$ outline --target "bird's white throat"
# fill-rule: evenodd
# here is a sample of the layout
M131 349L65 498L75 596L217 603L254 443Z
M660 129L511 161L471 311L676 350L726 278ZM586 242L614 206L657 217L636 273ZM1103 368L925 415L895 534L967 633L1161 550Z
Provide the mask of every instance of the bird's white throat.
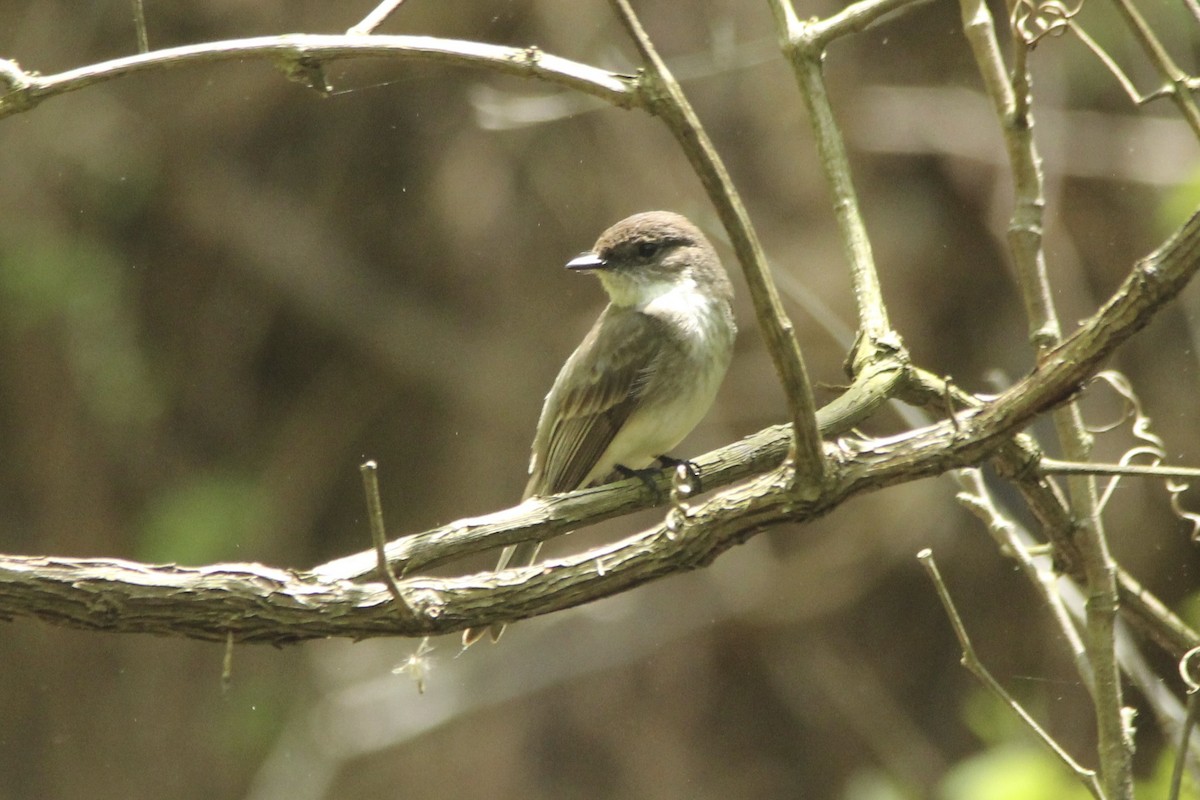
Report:
M652 308L668 313L694 314L709 306L707 298L700 290L695 280L689 276L671 280L631 280L624 277L617 279L601 274L600 278L610 299L615 305L645 311Z

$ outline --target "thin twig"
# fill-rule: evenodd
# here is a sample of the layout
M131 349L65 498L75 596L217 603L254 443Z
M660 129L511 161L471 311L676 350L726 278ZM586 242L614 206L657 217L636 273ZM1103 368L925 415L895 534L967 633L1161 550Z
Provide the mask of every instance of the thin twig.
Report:
M997 544L1015 559L1039 594L1067 643L1078 674L1090 693L1094 693L1094 675L1086 656L1086 649L1080 637L1079 631L1056 587L1059 576L1045 557L1040 564L1019 533L1016 524L1001 513L994 503L980 469L972 468L958 471L957 476L967 491L957 496L961 503L984 523Z
M823 50L833 41L844 36L865 31L888 14L926 3L929 0L859 0L827 18L809 20L807 35L811 37L814 46ZM778 12L782 10L782 3L778 0L771 0L772 7L776 14L777 24L779 19Z
M787 397L794 434L791 456L798 490L811 492L821 481L824 471L824 453L816 418L816 407L803 358L791 322L783 308L759 241L744 206L720 157L681 88L657 52L632 8L627 0L611 0L617 15L636 45L645 63L642 84L652 104L652 111L662 119L679 143L705 188L725 227L743 268L760 327Z
M1105 797L1095 771L1082 766L1006 691L979 659L974 649L961 618L946 587L930 550L925 548L916 555L930 577L962 649L961 663L990 691L1017 714L1022 720L1041 740L1076 776L1085 787L1099 800Z
M1075 538L1080 553L1087 594L1085 642L1095 678L1094 709L1097 725L1102 780L1107 796L1116 800L1132 799L1133 794L1132 741L1125 716L1120 672L1116 654L1116 638L1115 625L1119 608L1117 568L1109 550L1103 524L1100 517L1095 480L1089 476L1068 475L1068 489L1077 526ZM1081 424L1061 410L1054 415L1060 441L1068 455L1082 454L1086 458L1086 449L1078 446Z
M1184 0L1184 4L1196 19L1197 22L1200 23L1200 3L1195 0Z
M226 636L225 645L222 663L221 680L221 688L223 693L227 693L232 685L233 675L233 667L234 639L232 631L228 631Z
M1136 105L1141 105L1147 102L1150 97L1141 94L1131 80L1112 57L1073 19L1069 24L1071 30L1076 36L1098 59L1113 76L1132 102Z
M1068 475L1067 482L1072 511L1077 525L1075 538L1080 553L1087 593L1085 637L1088 655L1095 678L1093 702L1098 731L1101 777L1107 796L1113 800L1133 800L1133 743L1124 713L1123 691L1116 651L1116 623L1119 606L1117 567L1109 549L1099 504L1095 478L1083 475ZM1060 444L1070 460L1083 463L1090 454L1092 438L1085 429L1078 405L1073 402L1052 414Z
M1115 6L1134 34L1134 38L1141 44L1148 58L1164 81L1172 99L1195 135L1200 139L1200 107L1189 91L1187 73L1178 66L1154 33L1138 9L1128 0L1112 0Z
M1039 470L1046 474L1089 475L1118 475L1175 478L1200 478L1200 468L1101 463L1093 462L1077 462L1065 461L1044 457L1038 465Z
M149 44L143 0L132 0L134 21L138 44L138 52L143 54L149 52Z
M358 23L347 31L347 35L363 35L370 34L377 28L393 13L397 10L404 0L384 0Z
M364 485L372 541L377 559L377 571L399 608L409 616L413 613L396 582L386 555L386 534L379 490L376 461L368 460L359 467Z
M1094 477L1070 474L1067 484L1088 597L1084 641L1093 679L1090 685L1098 730L1101 779L1109 798L1132 798L1132 742L1124 719L1121 679L1117 658L1115 624L1119 606L1116 565L1110 554ZM1008 146L1017 198L1008 235L1019 284L1030 315L1028 321L1040 359L1062 340L1062 329L1054 307L1043 245L1044 175L1035 141L1030 79L1027 58L1032 45L1018 39L1013 53L1012 86L1012 113L999 117ZM1094 441L1084 422L1078 404L1072 401L1052 414L1060 445L1070 460L1081 463L1089 459Z
M1118 569L1119 594L1122 614L1131 624L1160 645L1164 651L1175 657L1179 657L1189 649L1200 643L1200 634L1192 628L1126 571Z

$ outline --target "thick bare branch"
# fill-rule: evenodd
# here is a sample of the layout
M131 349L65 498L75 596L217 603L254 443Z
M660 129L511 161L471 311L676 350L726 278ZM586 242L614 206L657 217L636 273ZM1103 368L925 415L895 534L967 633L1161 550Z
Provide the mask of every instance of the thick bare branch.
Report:
M531 567L450 579L409 578L397 585L413 615L395 613L388 590L381 582L361 583L319 577L318 572L300 573L251 564L226 564L194 568L140 564L126 561L12 556L0 558L0 617L31 617L73 627L114 632L167 634L207 640L281 644L322 637L414 636L445 633L549 613L616 594L664 576L704 566L729 548L781 522L805 522L823 515L855 495L931 475L985 458L998 436L958 439L950 425L942 423L881 447L864 441L856 451L831 450L831 472L814 501L796 499L788 467L781 467L693 505L682 523L660 524L613 544Z

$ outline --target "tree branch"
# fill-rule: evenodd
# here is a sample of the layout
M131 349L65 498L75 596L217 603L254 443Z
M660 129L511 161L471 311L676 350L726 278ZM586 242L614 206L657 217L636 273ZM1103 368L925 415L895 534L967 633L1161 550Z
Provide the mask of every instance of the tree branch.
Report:
M534 78L588 94L620 108L646 107L646 100L636 77L617 74L542 52L536 47L520 48L423 36L382 36L290 34L187 45L119 58L45 76L23 70L16 62L0 59L0 118L31 109L45 99L133 74L181 66L253 59L271 60L286 71L300 64L368 57L416 60L479 68L508 75Z
M817 29L814 24L800 21L790 0L771 0L781 48L789 60L809 114L822 165L834 199L834 207L851 276L861 335L860 347L866 349L854 359L856 364L876 351L878 342L887 342L886 350L899 347L900 339L890 326L870 243L859 207L843 138L836 122L825 85L822 66L829 28ZM860 3L880 14L897 7L895 3ZM854 19L874 19L872 15L860 13Z

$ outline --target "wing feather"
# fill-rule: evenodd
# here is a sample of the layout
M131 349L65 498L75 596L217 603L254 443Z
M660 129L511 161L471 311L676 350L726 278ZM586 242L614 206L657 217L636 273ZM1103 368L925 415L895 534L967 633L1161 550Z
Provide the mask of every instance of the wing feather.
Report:
M642 390L655 367L659 348L646 346L660 339L663 322L637 310L609 305L563 368L544 404L534 442L530 478L525 497L572 490L581 486L595 467L619 430L641 401Z

